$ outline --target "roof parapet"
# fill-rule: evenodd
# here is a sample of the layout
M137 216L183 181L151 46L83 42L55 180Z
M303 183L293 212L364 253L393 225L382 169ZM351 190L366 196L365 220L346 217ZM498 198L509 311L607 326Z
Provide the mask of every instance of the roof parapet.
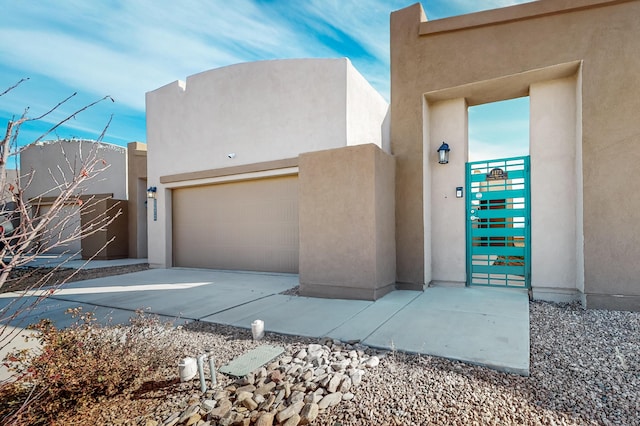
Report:
M613 5L638 0L539 0L532 2L457 16L429 21L420 22L419 36L424 36L495 25L548 16Z

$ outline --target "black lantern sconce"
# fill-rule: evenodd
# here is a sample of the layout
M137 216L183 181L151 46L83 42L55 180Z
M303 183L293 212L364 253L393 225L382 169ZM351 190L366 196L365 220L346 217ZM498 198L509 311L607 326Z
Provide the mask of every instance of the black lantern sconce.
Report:
M153 186L147 189L147 198L150 199L156 199L157 193L157 187Z
M442 144L437 151L438 155L438 160L439 164L447 164L449 161L449 154L450 150L449 145L445 142L443 140Z
M147 198L153 200L153 220L157 222L157 187L153 186L152 186L147 189Z

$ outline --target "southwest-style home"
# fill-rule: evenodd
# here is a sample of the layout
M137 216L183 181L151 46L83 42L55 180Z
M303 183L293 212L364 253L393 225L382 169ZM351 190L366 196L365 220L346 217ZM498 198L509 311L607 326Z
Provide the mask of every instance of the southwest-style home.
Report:
M531 3L428 22L420 3L391 14L391 102L389 106L346 59L303 59L254 62L207 71L147 93L148 181L150 192L148 215L148 248L150 265L163 268L173 266L299 273L301 294L310 296L375 299L396 288L421 289L429 285L482 285L531 289L533 298L560 301L580 300L588 308L640 310L640 229L637 225L640 197L633 187L640 178L640 0L540 0ZM468 107L526 96L530 103L529 156L478 162L468 161Z
M90 140L73 139L69 140L54 140L27 145L20 153L20 173L24 199L29 201L35 215L41 215L50 209L60 193L60 182L70 182L85 164L94 161L104 161L103 170L83 183L78 189L79 203L69 203L62 208L62 217L49 223L49 229L38 243L50 246L49 253L74 255L79 253L84 259L143 258L147 256L146 207L146 145L138 142L131 142L125 147ZM88 228L98 217L109 217L118 211L122 213L103 231L62 243L70 236L78 233L81 228Z

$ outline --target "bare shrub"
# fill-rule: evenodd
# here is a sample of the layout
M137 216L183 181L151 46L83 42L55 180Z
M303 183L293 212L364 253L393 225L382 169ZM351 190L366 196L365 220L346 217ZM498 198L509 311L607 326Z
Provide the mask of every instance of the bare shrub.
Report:
M114 396L134 391L149 377L164 366L176 364L173 356L157 349L157 337L171 333L171 327L167 324L162 324L157 318L138 311L127 326L100 326L91 312L85 313L79 308L66 311L78 320L73 326L59 330L47 319L29 327L36 332L36 337L43 346L39 353L21 351L10 353L4 364L18 373L17 380L0 386L0 424L49 424L86 407Z
M0 281L0 289L5 284L14 270L28 264L39 256L58 251L73 242L104 230L123 212L118 208L113 208L103 213L92 215L93 219L83 224L78 222L75 208L80 209L80 214L91 215L96 212L96 206L101 200L86 193L88 183L98 178L110 165L100 155L97 144L92 150L69 157L62 151L62 163L52 170L31 170L18 172L15 180L9 179L7 174L8 166L13 162L17 170L17 159L26 146L38 143L65 123L75 118L84 111L105 100L113 100L110 96L106 96L71 112L39 136L25 145L17 143L21 127L26 123L43 120L66 105L76 94L74 93L41 115L32 118L27 107L20 115L9 118L5 133L0 135L0 201L9 200L0 204ZM6 347L18 334L20 330L11 327L22 314L33 309L52 293L48 291L38 293L37 297L26 297L27 291L14 299L0 314L0 348ZM31 183L36 173L48 173L53 184L45 192L29 199L24 194ZM51 268L27 290L36 290L51 285L51 279L65 264L61 261L55 268ZM0 97L8 95L29 79L22 79L0 93ZM64 251L57 258L68 258L79 253ZM48 197L47 209L40 209L43 197ZM96 143L103 138L111 120L109 120ZM69 274L70 280L76 272Z

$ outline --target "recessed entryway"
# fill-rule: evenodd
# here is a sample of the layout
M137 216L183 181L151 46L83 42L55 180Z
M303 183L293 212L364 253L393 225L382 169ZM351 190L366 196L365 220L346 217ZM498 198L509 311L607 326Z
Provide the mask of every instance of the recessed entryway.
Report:
M530 176L529 143L530 126L529 97L523 97L470 107L468 111L469 139L468 145L470 162L466 164L466 231L467 285L530 288L531 265Z

